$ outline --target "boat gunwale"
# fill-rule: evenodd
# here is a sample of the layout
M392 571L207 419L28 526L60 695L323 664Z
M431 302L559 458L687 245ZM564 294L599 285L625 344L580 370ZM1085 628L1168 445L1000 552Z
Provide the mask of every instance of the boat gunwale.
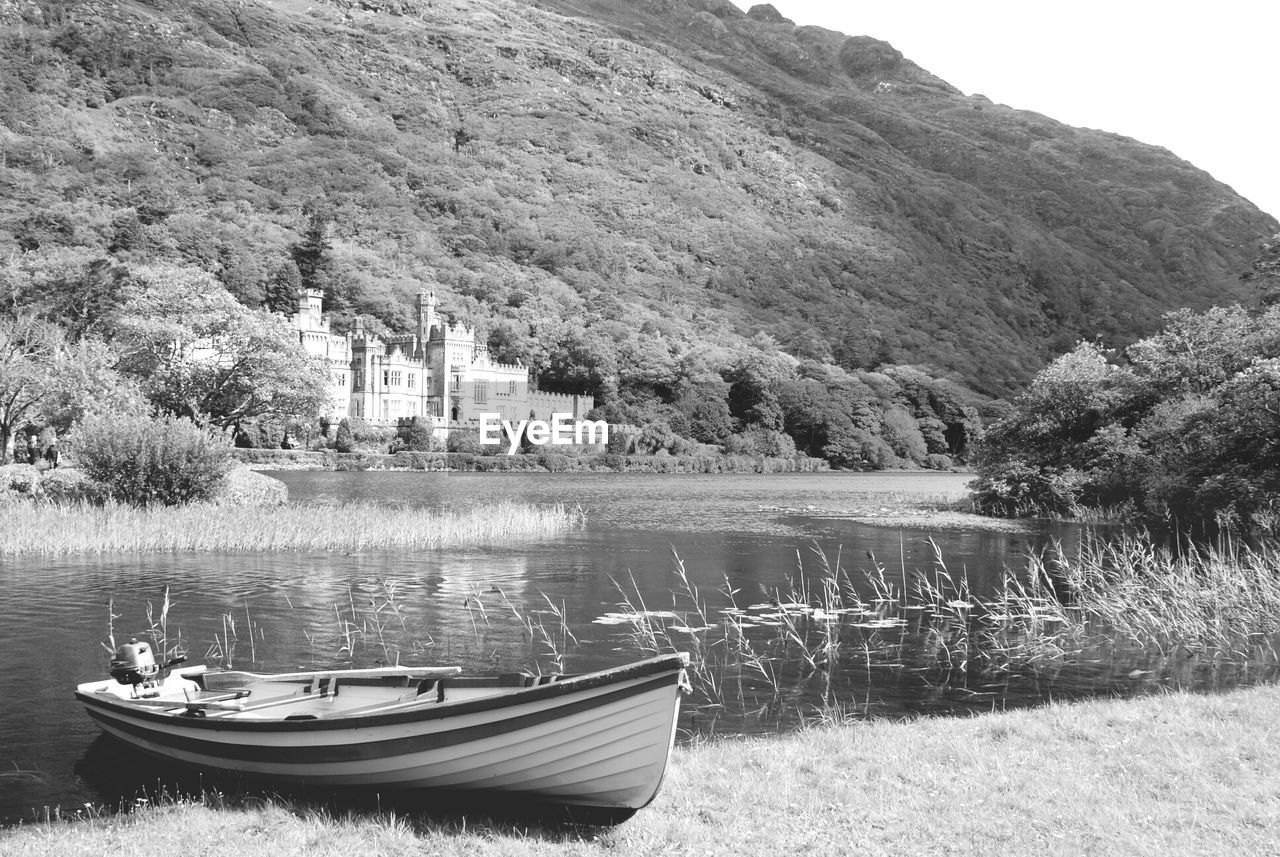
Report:
M435 702L415 709L362 715L297 720L273 719L235 719L231 717L206 718L189 716L184 712L170 713L131 704L130 700L107 694L87 693L77 689L74 696L91 709L99 709L125 715L137 721L202 730L241 732L322 732L394 725L444 719L554 699L628 681L671 672L673 684L679 682L678 676L686 661L683 654L669 654L595 672L577 675L529 688L517 688L511 692L456 702ZM176 700L173 709L185 708L186 702ZM334 672L341 679L341 671Z

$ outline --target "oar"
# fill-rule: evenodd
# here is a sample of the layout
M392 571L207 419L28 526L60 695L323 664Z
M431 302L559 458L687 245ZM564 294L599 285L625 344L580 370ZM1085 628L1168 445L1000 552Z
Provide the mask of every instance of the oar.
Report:
M240 671L225 671L205 672L205 678L215 680L219 685L234 681L243 683L262 682L301 681L329 678L390 677L443 678L461 674L462 668L458 666L440 667L414 667L400 666L392 667L309 671L278 674L262 674Z

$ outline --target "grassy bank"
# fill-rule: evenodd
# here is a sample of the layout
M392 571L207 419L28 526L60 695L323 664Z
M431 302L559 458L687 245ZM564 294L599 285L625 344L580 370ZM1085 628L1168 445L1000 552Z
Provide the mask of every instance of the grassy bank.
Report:
M582 522L580 510L501 503L455 511L439 512L362 503L247 506L193 504L185 506L141 508L111 503L101 506L85 503L61 505L23 503L5 507L0 556L45 555L126 552L332 550L354 551L385 548L426 549L472 544L500 538L545 535L573 528Z
M725 741L678 749L662 793L653 805L616 829L550 830L470 819L435 820L363 816L340 817L276 805L229 809L187 804L142 811L138 815L36 825L0 833L0 851L15 857L58 857L69 854L235 853L243 857L369 854L512 855L679 854L773 855L782 854L1104 854L1151 855L1278 853L1280 842L1280 745L1275 739L1280 687L1263 687L1216 696L1176 694L1123 701L1100 701L968 718L866 723L814 728L798 735Z
M579 452L543 452L508 455L494 454L408 452L386 453L363 451L351 452L257 449L235 449L232 454L239 461L255 469L343 471L385 470L491 472L616 472L639 473L761 473L824 472L830 468L825 460L799 456L785 458L735 455L647 455Z

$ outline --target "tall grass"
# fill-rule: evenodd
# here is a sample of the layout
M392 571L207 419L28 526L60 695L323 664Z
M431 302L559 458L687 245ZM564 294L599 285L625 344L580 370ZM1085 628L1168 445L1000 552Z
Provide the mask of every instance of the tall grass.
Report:
M634 581L620 586L619 610L596 621L626 626L625 634L642 654L688 650L695 687L705 708L735 704L749 714L820 698L820 715L867 713L873 684L910 679L938 692L995 699L996 689L1013 681L1050 684L1071 673L1077 682L1092 675L1102 687L1120 677L1143 677L1173 685L1202 681L1208 673L1232 683L1275 672L1280 661L1280 556L1272 549L1195 548L1176 553L1156 547L1149 538L1132 536L1115 541L1087 543L1070 556L1060 548L1029 557L1024 570L1005 573L996 591L977 594L964 574L952 574L936 544L933 566L920 571L890 570L873 557L870 567L851 572L816 547L807 561L798 555L796 572L786 586L766 593L764 602L743 605L729 583L709 593L700 591L676 556L670 605L646 603Z
M386 548L426 549L485 542L496 539L552 534L582 525L582 510L557 506L541 507L501 502L457 511L430 511L365 503L329 504L312 503L277 506L230 506L199 504L142 508L117 503L56 505L20 503L5 507L5 525L0 533L0 556L58 555L127 552L364 550Z

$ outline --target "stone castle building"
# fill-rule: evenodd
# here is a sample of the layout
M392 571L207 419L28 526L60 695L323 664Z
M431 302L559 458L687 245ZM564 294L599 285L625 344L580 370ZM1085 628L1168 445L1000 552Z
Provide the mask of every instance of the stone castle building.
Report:
M486 344L477 342L472 326L450 324L438 314L435 293L420 292L417 297L415 330L407 334L379 336L365 330L360 323L345 335L334 334L322 310L323 292L309 288L300 294L298 309L292 320L308 353L327 359L332 371L331 398L322 416L334 421L354 416L376 424L393 424L414 417L429 420L438 437L445 438L452 429L476 430L481 413L495 413L508 420L536 419L549 421L553 413L570 414L572 419L580 419L595 406L593 396L550 393L536 390L525 366L494 361Z

